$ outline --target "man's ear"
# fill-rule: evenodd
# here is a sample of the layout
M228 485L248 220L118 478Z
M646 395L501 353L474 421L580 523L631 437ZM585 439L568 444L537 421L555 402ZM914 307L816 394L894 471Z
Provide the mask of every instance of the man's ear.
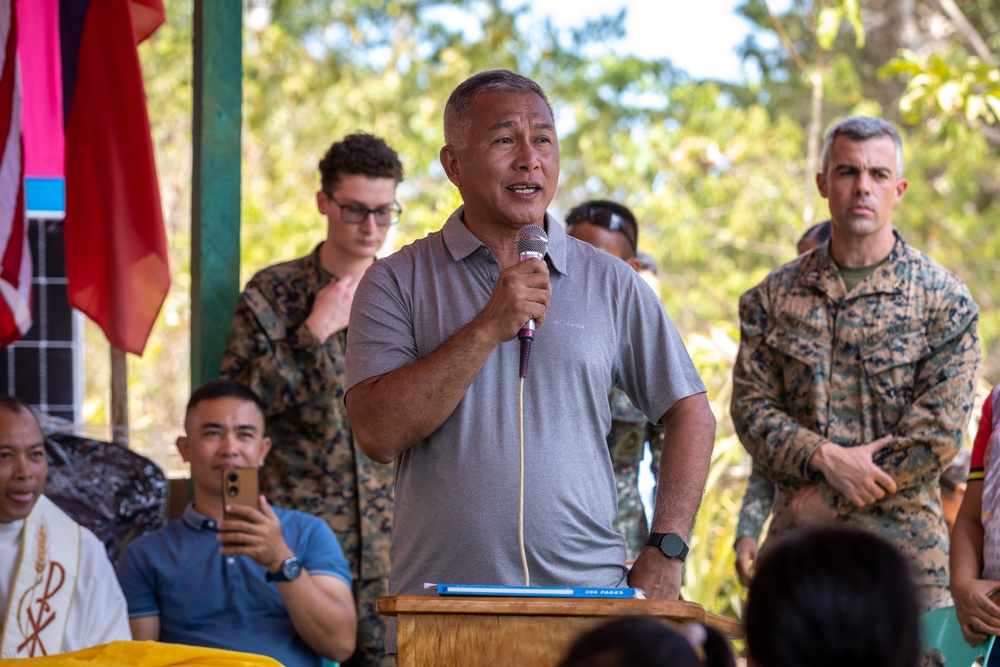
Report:
M828 198L826 175L821 172L817 172L816 177L816 184L818 189L820 193L823 198Z
M460 187L460 177L458 161L458 157L454 149L447 144L440 149L439 158L441 163L449 179L456 187Z
M259 457L257 463L257 468L263 466L265 460L272 446L272 442L269 437L265 437L261 439L261 449Z
M899 203L908 187L908 179L902 178L897 181L896 186L896 192L895 196L894 203Z
M176 442L177 449L181 455L184 462L190 463L191 460L189 454L189 442L187 436L178 436Z
M325 215L328 203L325 194L321 189L316 192L316 201L317 209L320 214Z

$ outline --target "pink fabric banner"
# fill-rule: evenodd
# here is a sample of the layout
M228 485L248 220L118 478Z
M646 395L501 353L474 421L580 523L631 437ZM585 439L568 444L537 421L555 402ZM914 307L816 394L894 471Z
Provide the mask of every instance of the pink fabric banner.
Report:
M31 110L23 115L23 128L25 175L31 177L62 178L64 174L65 154L62 78L59 19L59 0L20 0L16 3L19 32L17 47L20 58L24 109Z

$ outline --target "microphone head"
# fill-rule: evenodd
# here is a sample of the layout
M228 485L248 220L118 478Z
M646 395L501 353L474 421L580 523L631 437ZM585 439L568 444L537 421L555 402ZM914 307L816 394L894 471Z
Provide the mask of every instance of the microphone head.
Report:
M515 240L516 248L519 255L524 255L529 253L536 254L541 258L547 252L548 240L545 230L539 226L535 225L526 225L519 231Z

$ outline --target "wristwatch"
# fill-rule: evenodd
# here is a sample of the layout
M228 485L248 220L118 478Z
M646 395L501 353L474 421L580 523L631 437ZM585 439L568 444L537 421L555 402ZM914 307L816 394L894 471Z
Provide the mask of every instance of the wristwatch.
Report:
M666 558L679 560L684 562L689 551L689 548L682 538L676 533L651 533L646 545L657 547Z
M302 571L302 566L300 561L294 555L284 561L278 571L273 573L269 571L266 574L266 581L282 582L295 580L299 577Z

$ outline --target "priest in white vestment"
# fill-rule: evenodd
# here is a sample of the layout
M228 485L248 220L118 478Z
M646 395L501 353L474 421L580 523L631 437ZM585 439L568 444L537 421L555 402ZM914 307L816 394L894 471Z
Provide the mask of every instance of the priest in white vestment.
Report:
M17 398L0 395L0 611L0 658L28 658L67 652L119 640L131 640L126 602L103 544L92 532L78 524L43 495L48 469L43 437L37 421L29 407Z

